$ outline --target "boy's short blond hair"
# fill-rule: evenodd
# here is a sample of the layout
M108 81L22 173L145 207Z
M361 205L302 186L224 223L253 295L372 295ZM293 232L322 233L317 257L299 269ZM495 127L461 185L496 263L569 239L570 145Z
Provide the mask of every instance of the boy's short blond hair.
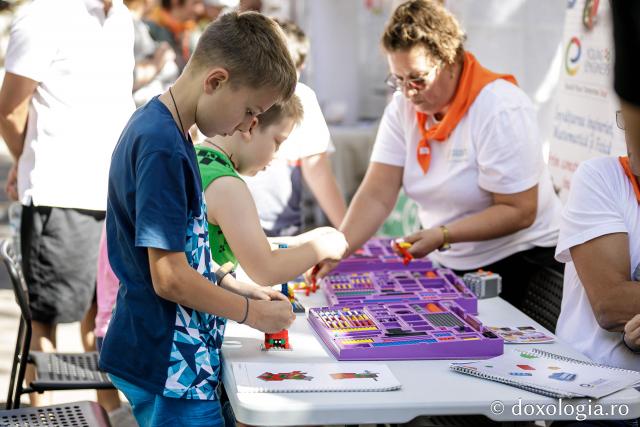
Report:
M279 92L281 101L288 99L293 95L297 80L296 69L288 50L285 36L277 23L264 15L254 12L233 12L221 16L215 21L208 25L201 36L190 60L188 67L197 70L218 66L226 69L229 73L229 82L235 86L247 86L254 89L273 88Z
M258 122L257 127L262 130L274 124L280 123L283 119L288 118L293 119L294 124L298 124L302 121L304 114L303 107L299 97L293 94L288 100L274 104L273 106L263 113L258 116Z
M461 57L465 35L455 17L445 9L441 2L436 0L409 0L396 8L386 27L382 37L382 46L388 52L403 50L409 50L416 46L423 46L431 56L447 64L452 64Z
M297 69L302 68L308 56L310 47L310 41L302 29L298 25L291 21L285 21L276 19L275 21L278 23L286 36L289 50L291 56Z

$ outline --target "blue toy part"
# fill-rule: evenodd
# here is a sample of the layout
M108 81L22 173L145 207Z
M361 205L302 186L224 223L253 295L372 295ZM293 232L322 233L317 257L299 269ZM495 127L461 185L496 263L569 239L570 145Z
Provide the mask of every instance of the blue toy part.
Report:
M549 378L561 381L572 381L576 378L576 374L565 372L557 372L550 375Z

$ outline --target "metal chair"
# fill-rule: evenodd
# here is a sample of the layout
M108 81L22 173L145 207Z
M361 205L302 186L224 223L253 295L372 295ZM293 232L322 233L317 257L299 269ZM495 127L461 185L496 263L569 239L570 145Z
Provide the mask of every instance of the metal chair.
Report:
M0 426L7 427L72 426L85 427L110 427L111 425L107 415L103 408L95 402L84 401L41 407L31 407L0 411Z
M0 246L0 256L6 267L13 287L16 301L19 306L21 315L12 365L6 409L16 409L20 407L20 398L22 394L58 390L95 389L110 389L114 387L105 373L98 369L98 352L76 353L57 353L33 352L29 350L32 332L32 318L28 302L27 286L20 265L16 260L10 240L4 240ZM23 383L27 364L34 364L36 371L35 379L27 387L23 387Z
M551 268L540 266L537 271L530 280L526 296L523 304L522 311L551 332L555 332L555 330L561 307L563 283L563 275Z

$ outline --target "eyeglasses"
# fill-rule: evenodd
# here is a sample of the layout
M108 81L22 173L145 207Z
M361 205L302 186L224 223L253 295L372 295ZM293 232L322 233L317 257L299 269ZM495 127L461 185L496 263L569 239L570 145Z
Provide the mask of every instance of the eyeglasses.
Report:
M616 123L618 128L624 130L625 130L625 126L624 117L622 113L623 112L619 110L617 111L616 112Z
M389 74L385 80L385 82L388 86L397 91L402 91L406 87L418 91L424 90L432 84L435 79L437 72L441 64L437 64L427 72L423 73L418 77L405 80L394 74Z

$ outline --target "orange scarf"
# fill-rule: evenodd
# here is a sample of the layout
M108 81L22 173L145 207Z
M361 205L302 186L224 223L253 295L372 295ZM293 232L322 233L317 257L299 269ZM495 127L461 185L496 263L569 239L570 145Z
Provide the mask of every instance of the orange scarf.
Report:
M640 184L637 177L633 173L631 169L628 157L619 157L619 161L633 188L638 203L640 203Z
M194 21L189 20L189 21L182 22L174 18L170 13L160 6L155 7L150 14L150 19L159 25L166 28L177 38L185 31L193 29L195 25Z
M434 139L439 142L447 140L459 122L465 115L484 86L498 79L504 79L517 85L515 77L511 75L494 73L481 66L474 56L470 52L465 52L462 72L452 101L442 121L426 130L427 114L417 111L417 119L422 138L418 143L417 154L417 159L425 175L429 168L431 159L431 151L430 140Z
M195 28L195 22L191 20L183 22L176 19L167 11L159 5L150 13L150 19L157 24L168 29L180 46L181 52L174 52L180 55L187 61L190 56L189 41L189 37L184 35Z

